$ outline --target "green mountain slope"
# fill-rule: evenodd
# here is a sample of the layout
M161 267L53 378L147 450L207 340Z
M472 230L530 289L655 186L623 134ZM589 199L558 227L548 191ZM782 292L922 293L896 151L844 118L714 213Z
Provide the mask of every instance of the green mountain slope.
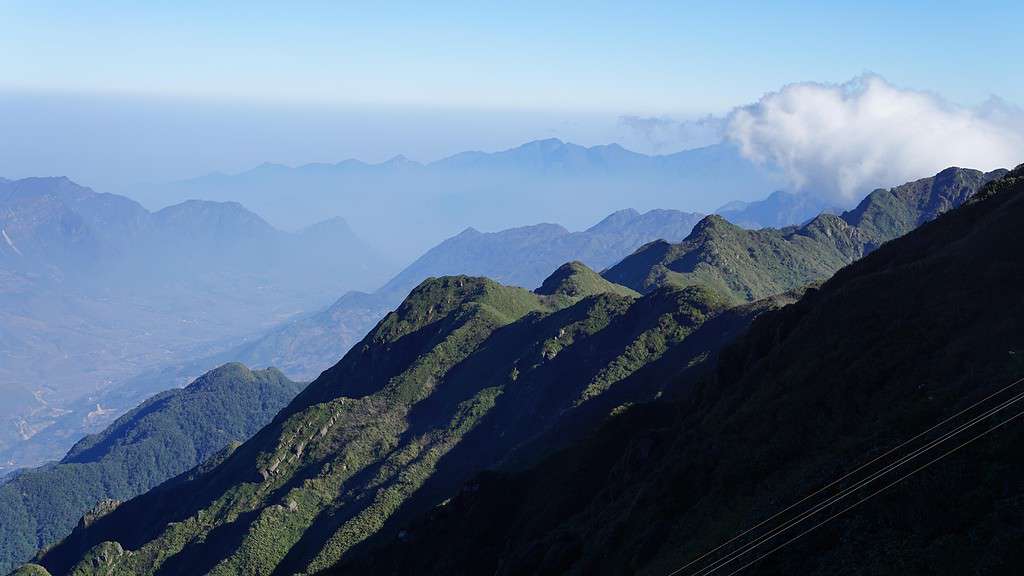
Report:
M499 285L486 279L461 276L427 280L338 363L307 388L270 424L216 467L187 481L161 486L83 527L40 559L55 574L88 568L97 554L113 559L113 574L180 574L213 573L288 574L326 569L346 555L394 536L400 526L452 496L460 485L484 468L495 466L546 433L572 438L577 432L560 424L575 414L590 429L618 405L652 398L664 391L650 387L632 387L633 378L727 309L726 299L702 287L666 288L638 298L575 262L560 268L537 293ZM697 366L718 344L712 336L702 345L694 345L690 363Z
M682 431L675 429L686 402L712 402L719 388L704 379L723 345L757 317L790 301L796 294L773 297L732 309L732 305L787 291L824 277L874 248L879 241L841 217L822 215L800 229L745 231L715 217L704 220L685 242L694 248L663 257L675 248L668 244L645 266L633 266L652 246L623 262L646 278L658 263L675 281L640 282L641 297L575 262L561 267L535 292L506 287L486 279L460 276L426 280L338 363L307 388L271 423L220 463L153 490L84 525L39 559L52 573L175 574L216 573L286 574L319 572L345 561L372 572L389 563L360 564L379 546L409 537L406 526L448 499L484 469L523 470L560 448L585 440L601 422L608 421L614 432L601 434L608 451L586 441L581 453L555 461L566 473L550 472L559 484L544 484L542 490L556 495L570 485L571 502L586 506L593 489L619 495L601 483L610 471L634 482L628 463L617 462L632 429L692 435L708 423L691 419ZM565 501L526 512L538 522L561 518ZM706 460L718 445L697 443L689 448ZM582 474L571 468L582 458L593 458L593 468ZM509 563L531 574L534 564L522 564L512 549ZM680 400L651 407L629 408L656 398ZM554 562L573 557L573 550L550 550ZM791 328L785 323L766 333L777 338ZM435 566L464 566L457 558L446 558ZM550 526L539 524L526 534L544 534ZM647 517L644 534L660 525ZM463 549L466 561L486 561ZM654 446L636 451L646 461ZM482 533L494 514L474 528ZM796 349L778 363L800 357ZM582 554L584 539L571 545ZM829 349L808 348L825 357ZM695 494L707 488L700 484L691 487ZM414 566L419 550L407 556ZM617 535L606 544L614 551Z
M864 199L855 209L840 216L824 214L799 227L776 229L745 230L718 216L708 216L697 225L689 237L677 244L658 241L646 245L604 273L607 279L643 293L663 284L679 285L706 284L732 295L737 302L749 301L780 293L823 279L884 243L904 234L945 211L960 205L987 182L1004 174L1003 170L986 173L968 169L950 168L934 176L887 190L877 190Z
M622 210L609 215L584 231L571 232L556 224L540 224L487 233L469 229L434 246L373 293L348 292L325 310L290 321L253 341L245 343L217 357L221 360L236 360L254 366L276 366L294 377L313 379L333 364L370 331L379 320L401 303L411 290L428 278L452 275L485 276L503 284L535 288L557 267L566 261L578 261L596 269L605 269L649 241L660 238L676 242L686 237L700 218L699 214L668 210L651 210L642 214L634 210Z
M59 463L20 472L0 487L0 569L5 571L30 558L37 549L52 544L70 533L84 513L104 499L126 500L203 462L230 443L245 440L267 423L300 389L301 385L289 380L276 370L251 371L239 364L229 364L209 372L185 388L160 393L118 419L103 432L86 437L77 443Z
M742 338L722 352L717 369L674 401L640 405L609 421L593 438L521 472L490 472L477 477L456 496L373 553L338 566L334 572L348 574L668 574L864 463L1023 376L1024 304L1019 295L1024 268L1024 167L1020 167L960 208L883 247L840 272L792 306L761 315ZM1016 420L759 562L744 574L1019 574L1024 530L1024 471L1019 456L1024 430ZM713 574L732 574L744 564L870 492L866 490ZM1019 404L918 461L919 465L1020 411ZM720 553L678 572L688 576L702 572ZM872 490L899 477L889 474Z

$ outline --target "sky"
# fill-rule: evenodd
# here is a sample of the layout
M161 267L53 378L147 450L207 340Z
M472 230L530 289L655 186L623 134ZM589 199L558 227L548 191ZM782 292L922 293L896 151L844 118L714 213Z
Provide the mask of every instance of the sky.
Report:
M11 0L0 2L0 133L0 175L65 174L95 186L118 188L137 182L172 180L215 171L239 171L265 161L294 164L355 158L378 162L400 153L424 162L467 149L493 150L552 136L588 145L617 141L641 152L665 152L707 143L708 134L674 131L671 137L655 137L643 119L686 121L725 115L795 81L838 85L870 72L899 87L934 94L955 106L980 106L994 96L1014 105L1024 104L1024 83L1012 68L1023 56L1016 27L1024 9L1012 2L544 2L376 2L162 2Z

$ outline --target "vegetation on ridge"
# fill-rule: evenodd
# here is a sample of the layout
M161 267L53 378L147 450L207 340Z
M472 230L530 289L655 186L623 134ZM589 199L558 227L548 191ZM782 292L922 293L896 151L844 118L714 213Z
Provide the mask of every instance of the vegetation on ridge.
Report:
M104 500L126 500L194 467L233 442L244 440L265 425L302 387L273 369L253 371L239 364L227 364L200 377L187 387L159 393L118 419L102 432L85 437L74 446L60 462L22 471L0 487L0 552L0 570L5 571L30 558L38 549L54 543L69 534L85 513Z
M877 190L864 199L855 209L841 215L821 214L802 226L776 229L745 230L715 215L704 218L686 239L676 245L658 241L646 245L602 274L609 280L645 293L663 284L680 285L705 284L732 296L736 302L748 302L790 290L825 279L842 267L856 260L885 242L901 236L949 209L959 206L986 183L1005 174L1004 169L988 173L951 167L936 175L887 190Z
M159 487L85 526L41 558L41 564L59 574L85 567L88 550L107 541L132 551L113 563L112 573L135 574L223 573L288 574L326 569L346 555L396 534L399 526L443 501L476 472L494 465L571 413L582 411L723 311L728 302L705 288L667 289L638 299L577 263L560 268L538 293L502 286L486 279L461 276L426 280L335 367L304 390L272 423L216 467L185 482ZM659 391L644 389L644 397L624 396L627 401L653 397ZM607 416L607 410L594 413L596 419Z
M496 556L509 573L604 570L590 559L603 548L618 555L609 571L630 572L641 568L660 548L657 539L678 508L661 508L636 488L646 478L660 478L658 450L685 449L686 454L667 463L683 462L694 475L664 479L665 486L687 485L686 494L716 496L718 468L701 469L703 463L732 462L716 452L732 441L727 424L740 415L744 399L725 376L705 379L721 347L758 317L790 300L782 295L740 307L731 306L821 278L875 248L873 238L841 217L822 215L799 229L743 231L715 217L704 220L684 243L696 249L673 253L672 245L655 243L627 260L644 294L637 296L578 264L563 265L534 293L479 278L461 276L428 279L338 363L298 396L272 423L217 464L157 488L90 522L39 558L54 573L93 569L95 558L104 558L104 571L116 574L286 574L315 572L336 567L361 573L388 570L478 572L476 562L492 573ZM515 503L499 496L477 510L500 510L514 520L493 530L522 526L524 539L505 551L469 544L487 536L491 517L461 521L459 486L482 491L487 478L513 478L500 484L525 500L527 509L510 509ZM786 322L753 331L753 351L762 354L794 327ZM424 531L416 520L432 510L451 515L454 524ZM517 488L515 478L534 478L529 468L543 461L537 494ZM633 535L619 531L615 523L624 510L641 514ZM448 558L429 534L459 536ZM821 336L804 347L817 352L816 363L830 358ZM721 411L720 417L706 419L686 408L694 403ZM762 370L797 361L803 352L793 348ZM415 541L399 555L386 551L409 537L410 522ZM800 300L805 304L829 292L834 280ZM612 498L610 508L591 502L596 490ZM770 439L779 421L772 416L759 435ZM696 520L730 521L703 508ZM582 442L579 447L546 461L550 451ZM805 406L797 419L815 423L814 408ZM723 371L735 365L735 347L718 366ZM943 196L949 186L931 186L928 198ZM608 425L596 440L587 440L603 421ZM749 469L742 469L746 482L760 478ZM530 500L544 493L566 495L545 500ZM972 183L988 176L965 172Z
M635 574L664 575L680 567L860 465L1024 375L1018 352L1024 348L1024 310L1019 291L1024 271L1024 169L990 184L968 204L883 247L843 270L793 305L761 315L735 344L723 350L716 371L684 390L675 402L653 402L622 411L591 438L524 471L493 471L478 476L457 496L406 528L403 536L361 558L347 559L332 574ZM1024 433L1018 421L953 455L757 563L752 574L903 574L1018 574L1024 533L1024 470L1018 456ZM734 570L871 492L866 490L729 566ZM925 462L1014 413L1010 410L928 455ZM874 489L900 477L894 473Z

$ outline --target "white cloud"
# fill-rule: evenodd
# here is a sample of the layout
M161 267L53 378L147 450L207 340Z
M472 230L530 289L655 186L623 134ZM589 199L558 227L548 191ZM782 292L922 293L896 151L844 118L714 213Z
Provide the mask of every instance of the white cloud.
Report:
M1024 135L1021 111L995 98L975 109L953 105L931 94L897 88L878 76L866 75L840 85L812 83L793 84L766 95L754 104L736 109L727 117L726 138L738 144L743 154L752 160L776 165L784 171L794 189L821 195L833 201L847 202L875 188L891 186L936 173L946 167L957 166L988 170L999 167L1011 168L1024 160Z

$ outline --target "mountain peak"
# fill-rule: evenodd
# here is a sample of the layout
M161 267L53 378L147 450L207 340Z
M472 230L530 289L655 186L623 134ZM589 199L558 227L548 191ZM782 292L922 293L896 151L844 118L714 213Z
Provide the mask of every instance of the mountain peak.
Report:
M454 237L456 238L469 237L473 237L478 236L484 234L472 226L468 226Z
M562 265L543 282L542 286L535 291L536 294L550 296L561 296L576 299L603 293L613 293L626 296L638 296L639 294L628 288L610 282L579 261L573 261Z
M589 232L598 232L619 227L639 217L640 213L636 210L632 208L627 208L613 212L588 229Z
M531 141L509 150L506 152L539 152L545 154L560 150L569 145L560 139L556 138L548 138L546 139L540 139Z
M398 154L380 164L382 166L392 168L409 168L422 166L419 162L414 161L402 154Z
M701 219L694 227L691 233L690 237L694 237L706 234L715 230L727 230L731 231L739 228L718 214L711 214Z

